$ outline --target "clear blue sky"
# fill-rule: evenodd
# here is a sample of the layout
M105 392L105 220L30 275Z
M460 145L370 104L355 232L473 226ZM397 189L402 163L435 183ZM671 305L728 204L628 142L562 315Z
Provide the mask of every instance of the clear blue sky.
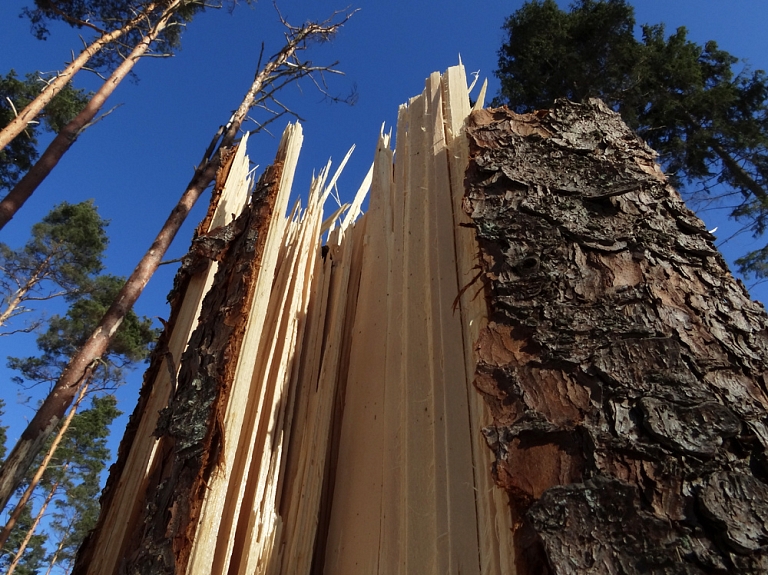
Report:
M183 37L183 49L171 59L145 59L134 68L141 81L121 85L105 107L124 104L106 119L86 131L48 179L0 235L0 241L16 246L26 240L29 228L60 201L78 202L93 197L102 216L111 220L107 272L128 275L151 242L188 181L212 135L237 106L254 73L262 39L268 55L282 47L281 29L270 1L263 0L252 7L240 4L231 14L225 10L205 12L189 25ZM295 185L300 193L307 189L311 173L331 158L338 162L353 143L358 147L340 184L342 195L354 193L370 163L381 124L393 125L398 105L420 92L427 74L456 64L460 53L468 72L477 71L489 80L491 97L499 87L493 76L503 20L521 5L523 0L471 2L385 1L359 0L350 7L360 9L331 44L313 47L306 55L319 64L337 61L347 76L333 79L331 90L342 95L356 87L358 102L353 107L327 103L308 82L287 91L286 99L305 120L305 144ZM768 2L763 0L635 0L637 23L666 23L670 30L685 25L692 40L701 43L711 39L736 56L747 59L753 68L768 69ZM65 27L55 27L48 42L34 40L27 22L17 16L32 0L1 0L0 5L0 74L13 68L19 73L59 70L71 52L80 50L78 35ZM32 408L16 407L17 392L4 368L6 355L34 354L32 338L17 337L0 340L0 395L8 404L9 443L15 440ZM176 268L167 265L151 282L137 306L138 314L167 317L166 297ZM324 18L349 2L280 0L281 13L292 23ZM273 159L277 141L265 133L250 140L250 159L263 166ZM208 202L205 196L178 237L168 257L175 258L186 252L193 229ZM120 395L124 412L132 411L141 377L137 373ZM720 226L717 236L725 237L730 226L716 213L703 214L708 227ZM726 255L734 257L749 249L750 236L724 246ZM86 74L76 78L76 86L95 89L98 78ZM754 295L767 301L768 291L757 289ZM273 129L278 136L284 122Z

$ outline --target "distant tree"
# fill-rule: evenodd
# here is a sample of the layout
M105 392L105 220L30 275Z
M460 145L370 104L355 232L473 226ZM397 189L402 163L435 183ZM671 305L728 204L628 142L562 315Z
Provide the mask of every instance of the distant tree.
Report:
M31 505L26 505L17 523L17 527L6 542L0 551L0 569L3 573L7 573L31 527L34 520L31 514ZM25 551L15 571L16 575L37 575L45 567L47 553L45 545L48 537L44 534L33 534L27 543Z
M124 278L102 274L91 281L88 291L73 298L66 315L55 315L49 319L47 329L40 334L37 340L40 355L22 358L8 357L8 367L20 373L11 379L22 386L43 384L53 385L78 349L84 344L124 284ZM125 370L146 358L157 333L153 327L151 319L137 316L133 311L129 311L100 361L94 364L89 381L91 390L114 389L124 382Z
M62 488L70 501L67 505L73 506L70 516L72 529L84 528L93 512L85 502L76 503L73 499L79 493L91 493L94 502L99 489L99 476L109 455L105 445L109 424L118 414L113 396L97 397L91 410L78 414L74 414L87 389L91 392L111 389L123 383L125 369L148 355L150 345L157 335L148 318L140 318L130 311L100 361L90 367L87 377L81 382L78 400L64 419L59 421L46 446L37 455L37 463L33 461L26 479L18 486L19 499L0 533L0 546L10 546L16 556L9 559L9 572L20 567L19 560L33 552L24 550L34 543L33 535L48 505ZM123 279L103 274L92 280L89 290L74 297L66 316L55 316L49 321L48 329L38 337L39 356L20 358L9 357L8 366L20 372L13 380L21 385L28 386L56 382L71 357L88 337L124 283ZM24 513L29 514L29 501L35 491L47 492L36 516L27 523L23 523ZM67 554L75 539L60 540L56 555ZM27 533L27 538L18 535L21 530Z
M27 478L25 484L19 488L18 499L8 514L5 526L0 531L0 547L4 546L13 531L16 527L22 513L41 483L49 476L49 466L83 399L88 390L87 382L80 386L77 399L67 415L59 424L55 434L49 441L44 454L38 454L39 461L35 461L34 470ZM48 493L38 511L35 519L30 527L27 535L16 554L11 566L12 568L20 557L52 499L56 493L61 482L58 478L50 488L48 488Z
M88 533L95 525L100 510L98 499L101 489L100 477L111 456L107 443L110 425L121 413L116 406L116 399L112 394L93 398L91 408L83 411L75 416L55 456L51 479L61 479L59 491L63 496L55 501L56 511L51 515L50 533L56 547L49 560L48 571L56 564L68 569L80 544ZM65 471L56 476L56 471L67 467Z
M22 9L22 15L29 19L33 35L42 41L50 37L50 24L60 22L81 30L89 30L99 37L110 31L125 29L119 36L115 37L90 58L88 67L104 72L111 72L121 64L127 51L138 45L151 28L154 17L173 4L179 4L174 10L173 22L159 34L153 44L153 52L160 54L172 54L180 47L183 25L206 8L219 8L222 0L207 2L200 0L186 0L180 3L169 0L32 0L32 4Z
M710 41L703 46L690 42L683 26L667 37L663 25L642 25L642 39L636 39L634 9L624 0L576 0L568 13L560 9L554 0L530 0L507 19L503 27L508 37L499 51L497 75L502 85L495 104L505 103L518 112L549 107L557 97L580 101L597 96L622 115L625 121L660 154L661 163L678 187L692 183L708 194L720 183L733 203L731 215L745 223L755 236L762 235L768 223L768 78L763 71L733 70L739 60ZM738 260L742 273L768 278L768 249L763 247Z
M0 242L0 335L21 331L28 332L40 326L40 320L9 330L7 324L16 317L34 310L28 304L65 296L71 300L90 289L96 275L103 270L102 260L108 241L105 229L109 222L100 217L92 200L75 204L61 203L45 216L42 221L32 226L31 237L23 247L14 249Z
M31 100L13 111L18 111L12 121L0 125L5 126L0 132L0 150L21 133L73 78L86 64L90 64L89 70L112 71L122 61L124 53L140 43L142 35L151 27L152 15L169 4L172 0L109 0L81 0L67 3L63 6L51 0L34 0L33 4L23 9L22 14L30 19L33 34L43 41L50 34L48 26L51 22L60 21L79 29L88 29L95 33L83 50L64 69L48 78L44 86L39 86ZM179 46L180 28L171 26L156 40L156 48L164 53L170 53ZM180 23L199 8L192 1L186 14L179 10Z
M54 443L45 450L54 455L47 463L48 454L39 456L34 467L44 469L41 476L32 479L30 485L24 487L26 497L28 490L36 490L42 501L37 507L34 518L30 517L32 505L27 498L22 498L3 531L1 547L7 550L7 573L22 571L33 563L35 569L41 566L42 557L38 549L40 542L52 538L56 548L45 558L48 574L58 564L67 570L80 543L95 524L99 510L100 477L111 455L106 444L110 425L121 413L116 407L116 399L111 395L93 397L91 408L68 417ZM35 535L45 515L52 519L42 535ZM49 508L51 502L55 503L56 511L51 515Z
M88 98L86 92L74 88L65 82L46 107L44 113L31 117L21 125L16 138L0 144L0 189L8 189L14 186L25 172L29 170L38 156L37 149L37 139L42 130L56 133L79 113L85 105ZM48 76L37 73L28 74L25 79L20 79L13 69L4 76L0 76L0 126L9 126L25 107L36 98L50 80Z

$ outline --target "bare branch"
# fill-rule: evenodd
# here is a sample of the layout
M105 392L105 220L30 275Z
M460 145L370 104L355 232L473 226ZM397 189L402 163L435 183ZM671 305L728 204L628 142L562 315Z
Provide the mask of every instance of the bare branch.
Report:
M83 20L72 17L65 11L60 8L51 0L47 0L44 4L44 7L50 9L65 21L75 26L89 28L97 32L101 35L107 34L107 31L96 26L87 20Z
M91 121L82 126L82 128L76 133L76 137L80 135L83 131L101 121L124 104L121 103L114 106L109 110Z

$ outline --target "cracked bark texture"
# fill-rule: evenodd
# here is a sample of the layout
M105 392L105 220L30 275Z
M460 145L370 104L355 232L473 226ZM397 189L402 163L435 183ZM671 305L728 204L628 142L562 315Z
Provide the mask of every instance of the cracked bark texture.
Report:
M180 361L181 366L175 392L167 408L161 412L155 433L160 440L162 463L150 481L140 531L134 534L133 548L128 550L119 572L134 575L171 575L185 572L203 500L211 474L216 472L223 449L223 433L222 422L247 320L247 312L253 297L269 221L273 210L282 168L279 163L265 171L257 186L250 204L239 217L229 224L197 238L183 267L192 269L197 259L203 257L220 261L213 284L203 302L199 322Z
M583 105L560 101L550 110L522 116L502 108L474 112L469 121L470 156L464 204L476 227L490 320L476 345L479 360L475 383L490 405L494 420L483 432L496 457L493 477L508 492L515 525L517 574L768 573L768 500L766 360L768 319L762 305L751 301L744 287L732 277L701 221L688 209L654 163L655 154L600 102L593 100Z
M234 147L224 157L217 174L206 214L195 229L190 250L174 278L172 289L167 297L170 308L168 319L162 321L163 329L149 357L149 365L143 376L143 382L138 401L130 417L119 446L116 460L110 468L108 477L100 498L100 506L102 510L109 508L112 504L120 485L121 476L125 469L131 448L137 439L137 434L142 416L150 402L153 391L153 384L164 365L164 360L170 361L173 368L173 358L168 349L170 338L177 321L192 276L199 271L199 265L189 265L192 260L197 264L195 246L205 242L204 238L212 222L228 176L235 153ZM72 575L82 575L86 573L96 551L95 534L105 528L106 513L101 512L94 528L85 538L78 551L72 571ZM130 518L124 518L125 522L130 524ZM219 230L211 230L217 236Z

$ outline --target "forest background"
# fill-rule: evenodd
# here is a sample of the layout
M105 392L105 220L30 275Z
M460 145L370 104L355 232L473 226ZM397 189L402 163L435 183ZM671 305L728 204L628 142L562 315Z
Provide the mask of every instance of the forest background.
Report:
M62 201L74 203L93 198L101 216L109 221L106 273L127 276L150 244L183 189L212 135L236 107L254 75L263 40L267 57L283 45L283 30L271 2L263 1L249 6L242 2L232 10L210 10L197 16L182 34L182 48L173 58L146 58L135 67L136 81L124 81L103 110L120 105L114 112L84 132L52 174L0 234L0 241L17 248L27 240L31 226ZM330 78L330 93L342 97L355 93L355 105L333 104L306 81L288 88L283 100L304 119L305 143L294 186L295 193L306 193L312 173L329 159L339 162L352 144L359 146L339 183L342 201L354 193L370 164L380 126L394 127L398 105L419 92L428 73L456 64L460 54L469 74L476 71L489 81L489 99L497 93L497 52L505 37L501 25L523 2L490 1L479 3L361 0L348 7L359 10L331 43L313 46L306 55L320 65L337 61L345 76ZM753 69L768 69L768 4L763 0L637 0L633 3L638 24L664 22L669 33L685 25L693 42L717 41L719 47L744 60ZM77 32L64 25L52 26L49 40L39 42L30 32L28 20L18 17L29 0L0 1L0 72L55 71L83 47ZM3 424L8 426L8 446L13 444L32 414L43 389L24 390L11 383L12 372L5 368L5 356L34 355L36 334L20 334L0 339L0 397L7 403ZM167 318L166 298L177 265L162 266L135 307L138 314L156 318ZM333 11L348 8L344 3L287 1L279 2L280 13L292 24L329 17ZM118 406L125 414L114 422L111 443L113 455L137 396L142 373L141 367L129 376L127 385L118 390ZM272 160L285 119L269 128L274 137L262 132L249 142L250 159L263 167ZM208 195L202 197L165 259L176 259L186 252L192 232L207 206ZM726 209L698 213L722 243L739 228L727 220ZM748 232L719 246L730 262L758 245ZM94 74L82 73L74 81L76 87L94 91L101 82ZM768 284L752 287L753 298L768 301ZM46 306L48 315L64 312L63 303ZM567 9L567 0L557 3Z

